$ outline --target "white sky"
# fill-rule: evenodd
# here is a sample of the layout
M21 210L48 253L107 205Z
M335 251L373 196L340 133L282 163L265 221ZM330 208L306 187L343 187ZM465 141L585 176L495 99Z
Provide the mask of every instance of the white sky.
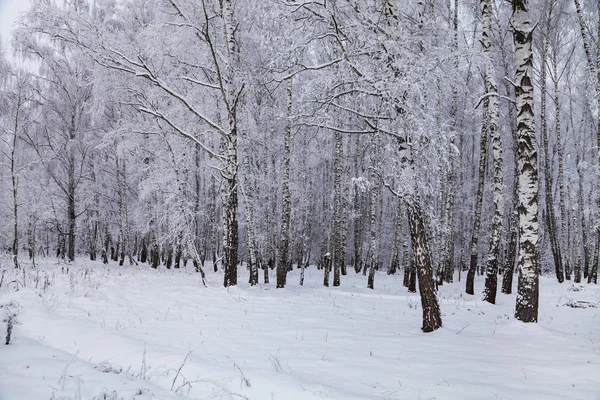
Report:
M10 39L10 34L14 23L19 13L26 11L29 6L29 0L0 0L0 34L2 38L3 43L7 43Z

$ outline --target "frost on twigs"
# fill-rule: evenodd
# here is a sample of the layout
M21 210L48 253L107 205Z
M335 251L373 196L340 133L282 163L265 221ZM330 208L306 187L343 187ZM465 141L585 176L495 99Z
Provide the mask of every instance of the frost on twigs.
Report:
M358 192L362 193L366 193L369 189L371 186L370 182L364 177L360 176L362 177L352 178L352 183Z

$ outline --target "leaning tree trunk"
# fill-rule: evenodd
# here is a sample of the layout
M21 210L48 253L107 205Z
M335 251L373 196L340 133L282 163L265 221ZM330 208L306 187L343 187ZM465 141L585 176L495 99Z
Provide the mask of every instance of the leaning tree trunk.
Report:
M517 156L519 165L519 228L520 232L518 292L517 293L515 316L518 320L525 322L537 322L538 318L539 286L539 252L538 248L539 234L538 207L538 185L537 148L534 129L533 72L532 36L534 27L529 14L529 0L512 0L513 13L511 18L512 22L516 64L515 87L517 112L518 146Z
M419 282L419 291L421 299L421 304L423 312L423 323L422 330L425 332L431 332L441 327L442 325L441 315L435 292L430 254L423 222L421 207L417 202L406 202L407 208L412 245Z
M492 143L493 163L493 204L494 212L492 220L492 235L486 269L487 270L484 293L484 301L495 304L497 289L498 261L500 250L500 243L502 232L502 221L504 217L503 212L504 207L503 196L502 148L498 123L499 118L498 101L497 96L490 96L488 107L488 120L489 132ZM485 78L486 92L489 94L497 94L491 36L491 25L490 21L492 10L491 0L481 0L480 4L482 12L483 27L482 42L487 59Z
M291 196L289 184L290 174L291 142L291 131L292 93L292 78L289 78L286 94L287 104L287 119L285 129L283 170L282 187L282 208L281 231L281 239L279 251L279 259L277 265L277 288L281 288L285 287L288 269L289 255L288 257L290 236L291 202Z

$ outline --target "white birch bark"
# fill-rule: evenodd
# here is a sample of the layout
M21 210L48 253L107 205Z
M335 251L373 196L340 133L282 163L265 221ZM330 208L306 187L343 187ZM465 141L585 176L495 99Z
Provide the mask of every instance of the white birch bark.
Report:
M369 182L370 180L369 197L369 219L370 233L368 265L368 278L367 287L370 289L374 289L374 278L376 265L378 261L379 245L378 237L377 214L378 180L376 169L379 164L379 145L378 147L379 139L377 134L372 138L371 149L371 164Z
M255 206L254 197L252 191L255 184L250 177L252 173L250 167L249 156L247 153L244 157L244 185L241 190L244 202L244 212L246 227L247 240L246 240L249 256L250 269L249 282L251 286L258 284L258 269L256 253L256 231L254 217L254 212Z
M557 175L559 190L559 205L561 220L560 240L559 244L563 258L563 266L566 280L571 280L570 266L566 255L568 252L568 219L566 205L566 199L564 169L564 151L561 131L560 102L559 98L560 94L559 83L558 62L557 57L558 49L555 48L552 54L552 69L553 91L555 130L555 134L558 157L558 177Z
M10 160L10 168L13 204L13 232L12 255L13 263L15 269L19 268L18 254L19 246L19 242L18 238L19 234L18 229L18 193L17 170L16 164L17 144L19 133L20 112L23 105L23 97L20 88L18 88L17 98L15 106L15 110L11 145Z
M535 136L533 89L532 83L534 74L533 69L532 36L534 27L529 11L529 0L512 0L513 13L511 18L515 48L516 73L514 82L517 106L517 123L518 137L517 154L519 169L519 204L518 208L520 237L518 290L517 295L515 317L524 322L537 322L538 318L539 284L539 274L540 270L538 245L539 235L538 206L538 175L537 158L538 154Z
M333 286L339 286L342 266L344 262L343 258L342 243L342 221L343 217L342 202L342 166L343 146L342 135L339 131L334 133L334 154L333 158L334 180L334 199L333 222L332 240L333 254L333 267L334 271Z
M235 22L233 12L233 5L231 0L222 0L222 15L224 27L224 34L227 45L227 56L225 60L225 73L223 80L224 99L227 111L227 133L225 137L225 142L226 161L224 175L226 181L223 194L223 250L224 284L225 288L237 284L238 242L238 229L237 214L238 210L237 179L237 119L236 110L241 90L237 90L235 82L235 71L237 55L237 45L234 32ZM215 65L219 64L215 56Z
M493 165L493 202L492 235L486 269L487 271L484 295L484 300L494 304L497 290L498 261L500 250L500 243L502 231L502 224L504 217L502 157L502 148L499 127L499 112L497 96L490 96L488 107L488 122L489 132L492 143ZM485 80L486 94L497 94L491 35L491 20L492 7L491 0L481 0L480 4L482 13L483 28L482 37L482 43L486 60Z
M281 239L279 253L279 259L277 265L277 288L281 288L285 287L289 260L288 251L289 253L289 245L291 210L291 196L289 183L290 177L291 141L291 120L293 93L292 78L288 78L286 93L287 119L285 129L283 164L282 191L282 208L281 231Z

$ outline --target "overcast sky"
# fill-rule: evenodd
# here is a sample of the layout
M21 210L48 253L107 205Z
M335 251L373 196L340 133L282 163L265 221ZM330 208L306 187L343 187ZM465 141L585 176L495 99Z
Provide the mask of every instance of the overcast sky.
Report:
M19 13L24 11L28 8L29 0L0 0L0 34L2 37L2 41L6 43L10 38L10 34L13 25Z

